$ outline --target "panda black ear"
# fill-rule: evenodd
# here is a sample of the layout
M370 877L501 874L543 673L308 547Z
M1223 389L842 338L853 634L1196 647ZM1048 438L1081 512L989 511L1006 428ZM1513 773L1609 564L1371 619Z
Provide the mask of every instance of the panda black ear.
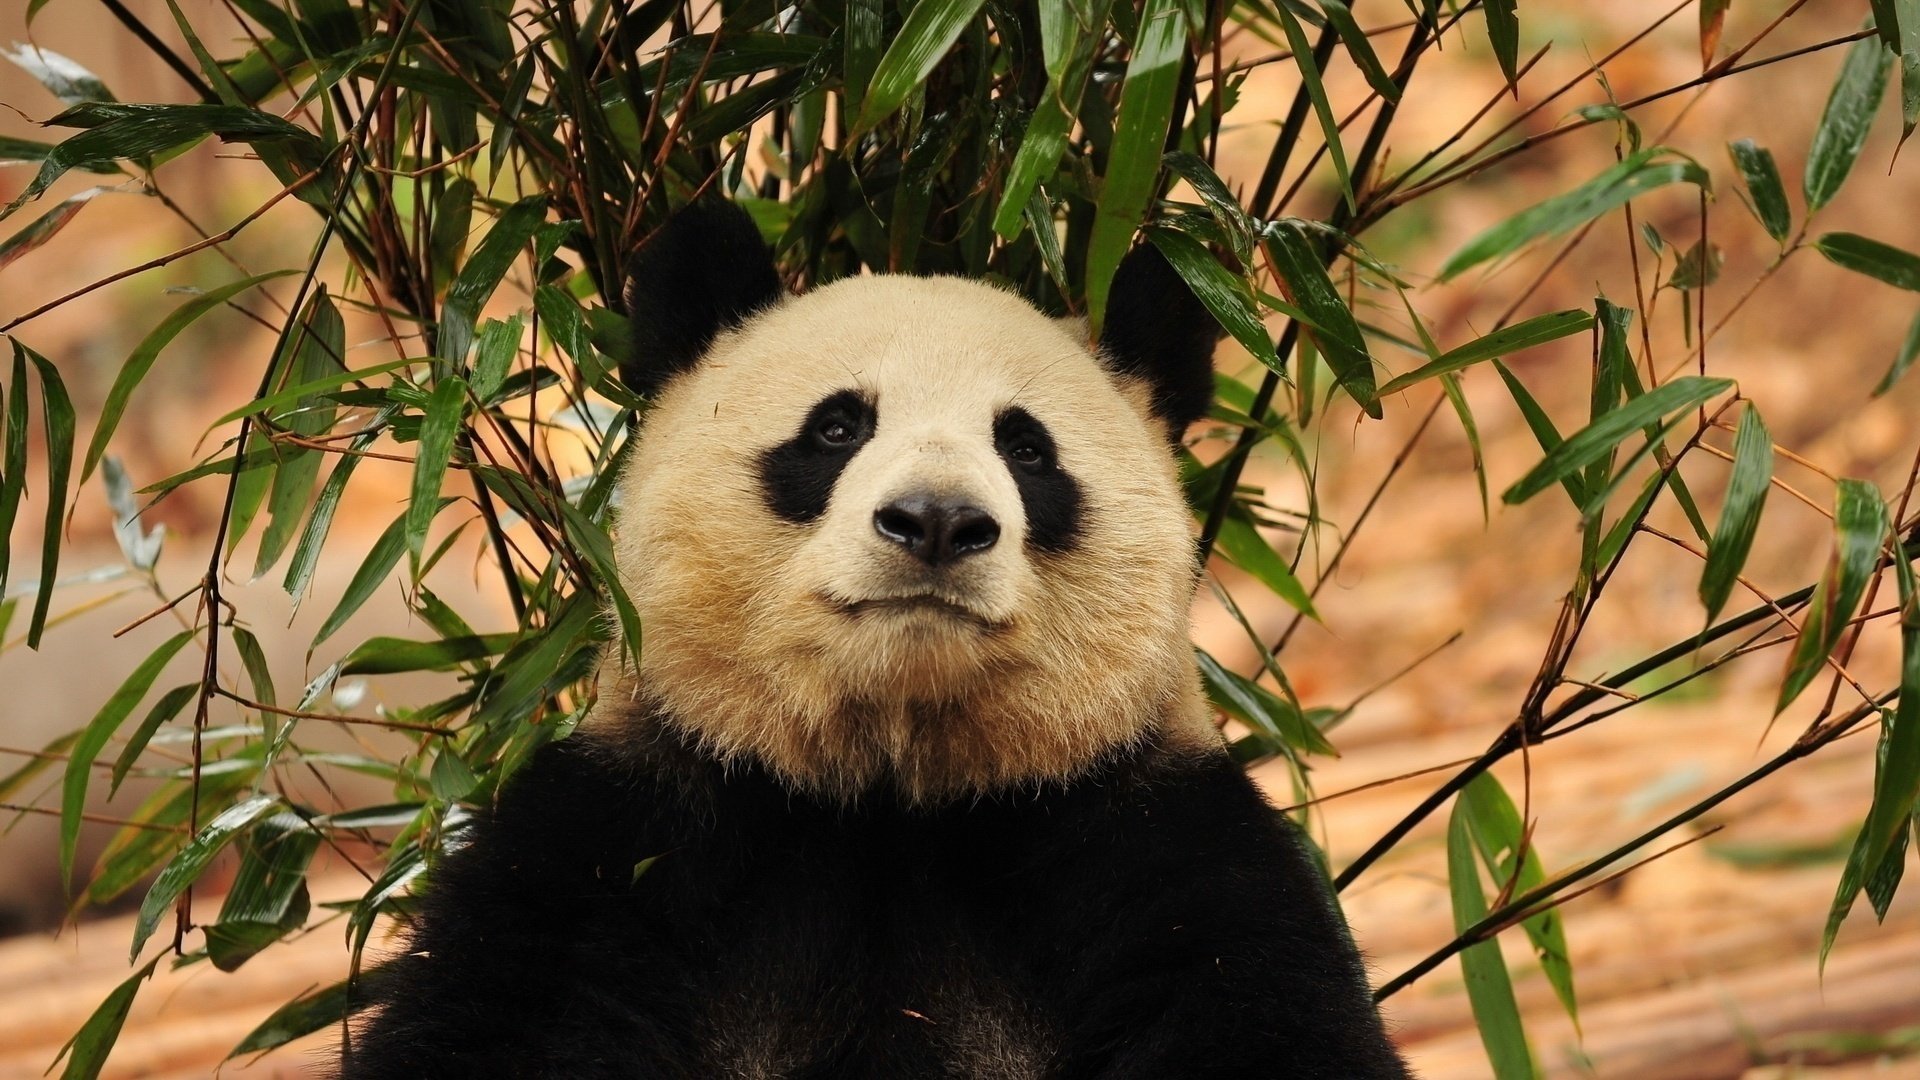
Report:
M1168 425L1170 439L1178 443L1188 426L1205 415L1213 399L1212 355L1220 330L1218 323L1155 245L1143 242L1122 259L1110 287L1100 345L1104 363L1115 376L1141 380L1150 389L1153 412Z
M650 396L674 376L692 367L705 353L717 335L778 301L782 287L770 252L748 212L727 201L712 198L680 209L659 228L629 261L623 295L632 330L632 354L621 367L622 380L639 395Z

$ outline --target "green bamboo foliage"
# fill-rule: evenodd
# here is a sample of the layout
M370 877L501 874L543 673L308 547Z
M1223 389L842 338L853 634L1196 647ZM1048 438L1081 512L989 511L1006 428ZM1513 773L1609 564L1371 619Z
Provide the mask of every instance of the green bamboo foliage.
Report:
M57 789L61 869L79 906L141 895L130 969L65 1051L65 1076L97 1075L140 988L168 952L230 972L321 920L305 885L315 854L341 841L382 845L385 865L346 912L341 979L277 1009L232 1052L262 1053L350 1016L380 971L362 960L378 919L399 918L467 817L542 743L568 734L592 705L596 661L633 662L646 633L613 573L613 481L644 405L616 377L627 347L622 262L672 211L699 197L729 197L750 211L793 287L875 272L961 274L1000 282L1098 331L1114 269L1133 244L1154 243L1251 361L1219 376L1217 405L1182 457L1202 553L1242 574L1211 583L1260 659L1246 671L1197 650L1202 681L1243 762L1284 761L1302 799L1351 707L1301 700L1287 676L1287 637L1267 641L1225 586L1267 589L1297 620L1321 618L1350 523L1322 519L1314 445L1395 410L1448 404L1470 444L1484 513L1491 484L1467 387L1491 389L1539 442L1539 462L1502 483L1502 500L1578 522L1564 619L1507 731L1363 852L1331 852L1337 885L1349 885L1452 799L1446 846L1457 936L1380 988L1384 997L1457 955L1495 1076L1535 1073L1505 954L1539 968L1570 1015L1578 999L1559 897L1746 785L1868 723L1885 731L1871 808L1838 886L1826 944L1861 891L1881 913L1897 887L1920 775L1920 636L1904 502L1859 479L1836 484L1832 558L1806 566L1800 588L1747 608L1735 600L1775 477L1773 434L1732 380L1645 354L1632 332L1650 313L1599 299L1590 310L1548 310L1498 275L1606 222L1641 202L1692 209L1716 189L1698 148L1641 144L1632 104L1611 99L1569 112L1568 137L1619 141L1614 165L1487 228L1435 265L1395 265L1368 230L1411 202L1436 203L1529 145L1395 147L1394 117L1436 41L1473 38L1503 91L1522 99L1540 3L879 0L505 4L478 0L235 0L250 36L172 6L186 55L165 54L177 100L122 103L104 78L28 45L1 52L62 102L43 139L0 138L0 159L32 177L0 214L0 269L21 273L111 188L50 195L78 173L139 182L209 139L237 145L312 222L312 247L178 301L118 366L98 416L76 418L62 364L33 350L35 311L0 328L0 648L35 647L61 624L63 526L98 474L113 501L129 573L170 599L189 583L162 581L137 509L191 484L214 490L224 509L199 583L176 607L184 628L115 677L86 722L0 778L0 799ZM1732 659L1745 632L1778 631L1782 709L1843 664L1852 628L1900 636L1904 671L1868 708L1828 710L1784 756L1600 859L1558 865L1489 769L1511 754L1662 694ZM1807 152L1798 223L1771 151L1740 137L1720 178L1754 213L1716 216L1715 229L1759 229L1783 262L1808 248L1893 299L1920 290L1920 257L1872 236L1807 230L1857 170L1897 62L1904 131L1920 109L1920 8L1889 0L1869 5L1878 22L1806 53L1840 67ZM284 312L250 399L220 403L202 461L133 490L112 455L150 380L185 363L180 335L265 294ZM1703 552L1701 632L1591 679L1570 672L1581 629L1652 510L1669 500L1684 513ZM1272 45L1293 97L1251 195L1214 158L1244 78L1214 54L1226 35ZM275 572L296 604L320 605L307 684L275 671L221 583ZM342 551L331 528L369 453L410 460L409 501L366 551ZM1424 284L1481 276L1518 303L1501 322L1446 341L1429 329ZM480 570L515 615L506 625L472 625L435 593L434 574L464 537L489 553ZM1591 342L1587 415L1557 425L1520 354L1570 355ZM377 805L318 808L279 788L289 766L377 776L391 793ZM152 783L93 867L74 865L82 809L136 776ZM1688 305L1713 285L1716 246L1641 233ZM357 710L343 694L358 677L438 672L441 697ZM378 725L399 749L387 755L315 752L309 734L334 722ZM1284 505L1240 476L1256 451L1298 470L1305 504ZM397 603L417 617L417 636L353 639L348 624L370 605ZM1730 4L1702 3L1698 28L1709 81L1727 29ZM353 355L350 318L387 326L395 352L372 364ZM1900 619L1861 623L1862 598L1886 575L1897 583ZM238 867L226 901L189 907L194 885L220 860ZM1919 319L1878 388L1886 394L1920 354ZM321 558L358 567L336 595L314 586ZM170 913L189 909L204 938L170 936ZM585 455L560 476L554 431ZM154 750L172 740L193 746L192 765ZM1696 450L1731 445L1719 472ZM1720 506L1711 530L1692 491Z

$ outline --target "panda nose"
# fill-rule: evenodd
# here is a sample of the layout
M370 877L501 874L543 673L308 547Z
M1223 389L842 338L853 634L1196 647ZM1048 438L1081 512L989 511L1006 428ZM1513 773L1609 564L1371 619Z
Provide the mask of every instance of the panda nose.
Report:
M1000 528L996 520L984 510L957 500L926 494L912 494L891 501L874 512L874 528L882 538L899 546L930 567L939 567L992 548L1000 537Z

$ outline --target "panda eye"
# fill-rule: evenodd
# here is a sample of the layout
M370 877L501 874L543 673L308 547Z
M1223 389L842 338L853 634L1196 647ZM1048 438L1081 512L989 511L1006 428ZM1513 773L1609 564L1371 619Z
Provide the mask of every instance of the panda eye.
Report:
M1022 442L1008 449L1008 456L1016 463L1027 466L1041 465L1044 456L1039 448L1032 443Z
M816 437L824 444L837 447L852 444L857 438L857 434L852 425L840 420L827 420L818 425L815 430Z

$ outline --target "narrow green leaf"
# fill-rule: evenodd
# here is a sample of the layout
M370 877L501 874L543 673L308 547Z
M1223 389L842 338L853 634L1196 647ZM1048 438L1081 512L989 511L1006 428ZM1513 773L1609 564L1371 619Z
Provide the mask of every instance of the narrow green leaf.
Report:
M11 544L9 540L24 493L28 459L27 352L15 341L10 383L7 391L3 448L0 448L0 595L4 595L10 567Z
M1103 322L1107 296L1115 270L1131 245L1135 232L1158 185L1161 158L1186 45L1186 16L1180 0L1147 0L1126 72L1103 184L1086 253L1086 299L1091 334L1097 335Z
M58 568L61 535L68 482L70 477L75 435L75 415L71 400L56 368L43 357L13 339L16 357L23 353L33 363L40 382L43 426L48 478L39 583L28 629L27 645L37 651L45 627Z
M505 381L513 360L519 349L523 328L523 320L517 313L506 320L490 320L481 327L475 346L472 373L472 386L475 397L482 402L489 401Z
M1489 42L1510 87L1514 84L1518 76L1517 67L1519 28L1515 0L1487 0L1484 6Z
M1461 967L1473 1015L1497 1080L1532 1080L1536 1073L1512 986L1497 937L1468 946L1460 952ZM1457 801L1450 819L1447 844L1448 876L1456 933L1462 933L1487 915L1488 909L1480 879L1466 800Z
M1729 143L1729 151L1750 195L1752 209L1769 235L1778 242L1784 242L1791 232L1792 220L1782 180L1771 152L1759 146L1750 138Z
M462 664L503 653L520 639L518 634L507 633L418 641L386 637L373 637L354 649L341 663L340 675L379 674L428 670L449 670Z
M499 214L493 226L456 275L448 289L442 309L434 353L451 366L465 362L479 314L515 259L519 256L545 218L546 200L544 196L530 196L515 203Z
M1677 153L1666 146L1654 146L1635 152L1573 191L1552 198L1523 211L1476 236L1450 258L1439 273L1444 282L1481 263L1510 254L1536 239L1563 234L1624 204L1640 194L1672 183L1685 182L1707 189L1712 185L1707 171L1692 160L1661 160Z
M0 270L47 243L79 213L91 200L101 194L113 192L113 188L95 187L81 192L66 199L0 243Z
M283 447L279 463L274 471L268 504L269 524L261 536L253 575L260 577L275 564L297 531L322 461L321 451L291 445ZM318 288L309 304L299 330L287 338L292 357L284 369L287 382L308 383L332 376L344 367L345 345L344 324L325 287ZM336 409L316 394L295 399L293 411L278 419L278 424L294 435L310 439L323 435L332 428Z
M263 1053L338 1023L375 1000L372 989L381 972L377 967L360 973L357 980L345 980L300 996L279 1008L251 1032L226 1055L228 1060L244 1055Z
M1257 230L1255 224L1224 181L1203 158L1181 151L1165 154L1164 165L1187 182L1206 205L1215 220L1227 234L1236 254L1245 262L1250 262Z
M197 798L191 778L168 779L130 817L130 824L115 834L97 860L85 892L85 903L95 906L111 903L151 876L160 864L184 846L189 818L205 819L230 804L235 794L249 786L261 770L256 759L232 758L203 764Z
M1151 227L1145 230L1147 236L1220 324L1259 361L1274 371L1284 373L1272 340L1261 321L1250 291L1244 279L1228 270L1202 243L1186 233L1167 228Z
M1888 392L1920 355L1920 313L1917 313L1910 326L1902 346L1891 367L1872 391L1872 396L1878 397ZM0 515L4 515L4 507L0 507ZM4 570L4 564L0 562L0 570ZM5 576L0 573L0 581Z
M136 959L162 917L186 888L197 880L215 856L242 831L270 810L283 805L277 796L263 795L254 796L224 811L207 824L164 867L147 894L138 911L130 957Z
M1276 595L1298 611L1315 619L1320 618L1305 589L1285 562L1259 532L1252 522L1235 514L1229 514L1222 522L1216 545L1219 551L1237 566L1252 575Z
M864 91L851 135L856 137L870 131L899 107L918 89L979 12L985 0L917 0L891 44L887 48Z
M217 970L232 972L263 949L302 927L310 911L310 900L306 886L307 870L322 840L320 831L297 813L283 812L262 821L239 842L239 867L214 924L205 928L208 955Z
M258 275L224 285L197 296L174 311L143 339L123 365L102 405L100 419L86 453L80 483L90 478L105 451L134 391L146 377L161 353L182 331L205 314L241 293L268 281L295 273L291 270L281 270Z
M1538 402L1503 362L1496 358L1492 362L1543 452L1550 454L1559 448L1564 441L1551 419ZM1571 470L1559 481L1577 508L1585 503L1584 487L1577 470Z
M1913 570L1905 558L1893 560L1897 570L1901 616L1902 671L1899 698L1893 712L1883 714L1886 733L1870 808L1862 830L1868 867L1878 867L1893 850L1896 838L1903 835L1909 818L1916 812L1916 800L1920 800L1920 588L1916 588ZM1885 904L1875 904L1884 911Z
M1371 418L1379 419L1383 414L1375 386L1373 363L1358 325L1326 271L1320 251L1295 221L1276 221L1269 224L1265 234L1267 251L1284 283L1288 296L1313 322L1305 332L1313 337L1341 385Z
M375 541L344 591L341 599L316 632L311 648L316 648L341 628L373 594L392 572L407 549L405 530L413 511L410 507L392 522ZM449 498L438 500L434 510L436 514L453 500Z
M430 770L429 781L430 788L436 798L446 802L453 802L465 797L479 785L479 778L462 759L454 746L444 745L435 758Z
M435 204L428 249L436 287L450 284L466 248L476 192L474 184L464 176L450 182ZM496 146L500 145L512 128L496 132Z
M224 140L261 144L283 142L295 146L318 162L322 151L318 139L308 131L270 114L255 109L225 105L173 105L85 102L66 111L49 123L89 128L57 144L45 157L35 178L0 212L0 219L10 215L30 200L38 197L67 171L77 167L96 172L118 160L144 158L212 134Z
M1815 243L1815 247L1829 260L1835 264L1909 291L1920 291L1920 256L1857 234L1836 232L1822 235Z
M467 401L467 383L456 375L438 382L425 408L418 441L409 506L406 516L406 539L412 565L417 576L428 528L441 507L440 488L451 457L456 437L463 423Z
M1288 701L1227 669L1204 650L1196 649L1195 653L1200 671L1211 702L1222 711L1295 751L1337 757L1337 751L1322 732Z
M249 415L278 412L291 407L305 399L311 399L349 383L363 381L392 371L428 362L423 358L402 358L348 371L338 371L289 386L284 389L250 401L222 415L207 426L209 431Z
M127 774L160 726L176 717L185 706L196 698L200 687L197 682L179 685L166 692L153 706L135 730L127 739L111 770L109 799L115 794Z
M585 555L599 579L600 590L612 603L622 629L623 642L630 658L635 662L641 654L642 627L638 614L627 593L616 564L612 544L605 530L583 511L571 503L563 500L559 505L569 540Z
M127 1018L140 985L152 975L161 957L155 957L118 985L87 1019L78 1032L62 1047L53 1064L67 1057L67 1064L62 1074L62 1080L92 1080L100 1074Z
M1865 144L1879 102L1882 97L1894 53L1886 50L1875 38L1864 38L1850 46L1839 76L1833 88L1810 147L1802 186L1810 214L1828 204L1847 178Z
M1589 330L1594 322L1593 316L1585 311L1571 309L1531 318L1495 331L1465 345L1452 349L1417 369L1392 379L1377 392L1382 396L1389 395L1429 378Z
M342 455L315 500L306 525L294 547L283 583L296 612L303 602L320 558L321 551L346 487L361 457L357 452L365 450L379 437L393 413L388 410L380 413L364 432L349 445L349 453Z
M1311 43L1296 17L1285 4L1276 4L1271 10L1279 19L1317 119L1342 192L1349 209L1354 207L1353 186L1337 120L1325 89ZM1495 6L1510 0L1493 0L1487 5L1490 13ZM1512 71L1510 64L1507 69L1511 79Z
M1545 883L1546 876L1538 850L1528 842L1523 822L1510 796L1494 776L1484 773L1474 778L1461 792L1470 831L1485 866L1498 883L1514 885L1508 892L1516 895L1530 892ZM1559 910L1549 909L1522 920L1522 926L1547 977L1564 1009L1577 1026L1578 1012L1570 956ZM1525 859L1517 859L1524 843Z
M1559 482L1612 451L1627 435L1680 409L1692 407L1732 388L1732 380L1687 375L1673 380L1627 402L1593 422L1547 453L1543 460L1502 494L1503 501L1513 505L1526 501L1551 484Z
M1724 506L1710 541L1698 592L1711 624L1726 602L1747 559L1770 488L1774 464L1772 439L1759 413L1750 402L1744 406L1735 438L1734 461Z
M1863 888L1867 891L1878 916L1882 918L1902 875L1902 865L1888 866L1888 860L1904 860L1905 845L1893 839L1876 861L1872 850L1874 839L1870 826L1874 811L1870 807L1869 820L1852 839L1824 925L1818 964L1822 971L1838 933ZM1879 796L1888 779L1894 739L1902 736L1894 710L1882 710L1882 724L1876 750L1873 808L1880 806ZM1906 611L1903 607L1903 668L1901 702L1906 703L1915 657L1904 623ZM1904 812L1895 823L1895 830L1903 840L1908 823L1920 824ZM1904 748L1911 768L1912 746ZM1910 730L1903 737L1912 738Z
M885 0L847 0L842 31L844 49L843 80L847 108L857 115L881 58L885 42L884 32Z
M1886 507L1874 485L1857 479L1841 479L1835 489L1835 547L1827 568L1806 609L1801 630L1787 663L1786 674L1776 703L1775 714L1782 712L1815 678L1838 643L1864 595L1888 531Z
M94 761L127 716L146 694L164 667L196 634L192 631L184 631L170 638L144 659L114 692L88 723L70 751L64 775L60 827L60 866L63 881L71 888L73 859Z
M539 288L535 295L535 311L549 336L585 375L589 384L595 381L595 373L603 367L592 346L591 335L578 303L557 286L547 285Z
M1348 5L1340 0L1320 0L1320 5L1330 24L1334 26L1344 46L1357 66L1365 75L1370 86L1388 102L1398 102L1400 90L1381 63L1364 31L1359 27Z
M994 221L994 230L1008 241L1018 235L1022 214L1043 180L1053 175L1067 146L1069 133L1079 112L1095 54L1104 41L1111 0L1093 0L1088 4L1040 4L1042 37L1048 60L1049 84L1029 120L1014 158Z

